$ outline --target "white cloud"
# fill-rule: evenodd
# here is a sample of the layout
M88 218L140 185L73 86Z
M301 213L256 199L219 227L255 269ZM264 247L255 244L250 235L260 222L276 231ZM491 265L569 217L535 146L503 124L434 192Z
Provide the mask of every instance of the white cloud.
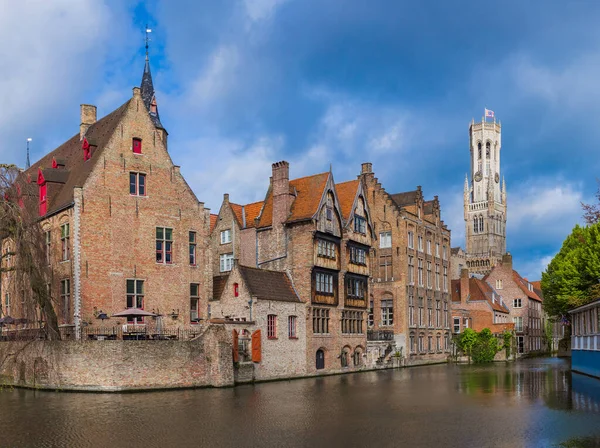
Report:
M218 46L210 56L206 65L201 74L190 84L189 93L189 101L200 107L209 107L220 98L229 94L239 81L239 74L240 56L236 46Z
M276 10L279 6L288 0L243 0L246 11L248 17L251 21L255 22L271 18L275 14Z
M554 256L555 255L544 255L544 256L532 258L527 257L525 261L521 263L521 257L517 258L518 257L513 258L513 265L515 269L519 272L522 277L526 278L530 281L537 281L541 279L541 275L546 269L548 265Z

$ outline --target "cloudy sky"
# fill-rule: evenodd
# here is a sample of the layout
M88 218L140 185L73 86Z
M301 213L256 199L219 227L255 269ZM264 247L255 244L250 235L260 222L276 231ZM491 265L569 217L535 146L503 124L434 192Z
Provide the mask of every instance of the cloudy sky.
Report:
M132 86L139 84L143 67L143 33L146 22L152 27L150 55L161 120L170 133L169 150L199 198L217 211L225 191L238 203L263 199L273 160L289 160L292 178L327 170L331 162L336 181L350 180L358 174L361 162L372 161L376 175L391 194L422 186L427 197L440 196L444 221L452 228L453 245L464 245L462 187L469 164L468 125L472 118L480 119L486 106L502 121L502 165L508 188L508 246L522 275L537 279L574 224L581 221L580 201L592 200L600 161L597 146L600 139L600 30L597 26L600 1L535 1L521 2L365 0L159 0L150 2L95 0L0 2L0 160L24 165L26 137L32 137L32 159L37 159L79 131L79 103L96 104L101 117L129 99Z

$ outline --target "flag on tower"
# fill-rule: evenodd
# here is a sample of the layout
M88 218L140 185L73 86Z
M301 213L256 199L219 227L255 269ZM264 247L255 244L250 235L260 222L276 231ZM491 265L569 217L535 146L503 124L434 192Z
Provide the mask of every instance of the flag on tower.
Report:
M485 118L494 118L494 111L490 110L489 111L486 107L485 110Z

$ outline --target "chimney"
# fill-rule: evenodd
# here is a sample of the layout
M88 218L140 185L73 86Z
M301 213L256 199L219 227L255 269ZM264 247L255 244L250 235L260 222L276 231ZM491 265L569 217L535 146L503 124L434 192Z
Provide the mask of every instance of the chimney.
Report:
M361 166L361 174L372 174L372 163L368 162L366 163L362 163Z
M460 295L461 305L465 305L468 298L470 294L469 281L469 273L468 269L462 269L460 275Z
M81 122L80 127L80 140L82 140L89 127L97 121L97 108L93 105L81 104L80 109L80 118Z
M512 269L512 255L508 252L502 256L502 265Z
M227 204L229 203L229 194L227 193L226 192L223 196L223 202Z
M272 222L273 226L280 225L285 222L289 214L291 204L291 200L289 184L289 163L286 161L281 161L272 164L272 184L273 206L273 211Z

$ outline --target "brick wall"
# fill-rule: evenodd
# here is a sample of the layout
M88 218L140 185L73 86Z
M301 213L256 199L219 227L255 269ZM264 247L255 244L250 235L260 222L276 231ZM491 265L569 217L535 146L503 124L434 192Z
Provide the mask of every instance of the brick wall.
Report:
M0 359L7 358L0 371L0 382L9 385L61 390L116 391L212 386L221 387L233 385L233 366L231 354L231 336L222 325L209 325L203 334L196 339L188 341L37 341L20 343L10 342L0 342Z

